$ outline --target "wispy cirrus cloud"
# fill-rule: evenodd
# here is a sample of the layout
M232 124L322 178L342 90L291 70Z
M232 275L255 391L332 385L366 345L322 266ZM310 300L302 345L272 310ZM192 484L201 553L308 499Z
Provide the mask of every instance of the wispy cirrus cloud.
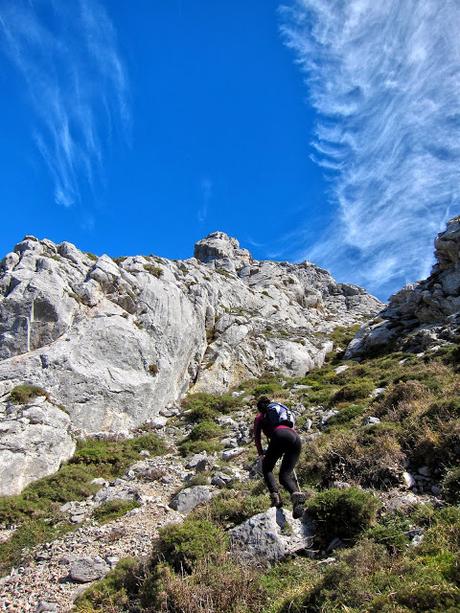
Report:
M383 296L405 282L426 276L430 269L433 239L449 217L460 212L460 13L460 3L456 0L391 0L380 2L373 0L295 0L292 5L282 7L283 33L286 44L294 50L300 67L305 75L311 102L318 115L311 156L324 170L331 182L330 197L338 209L336 220L310 249L304 249L301 255L327 266L341 277L363 284Z
M103 5L97 0L77 0L73 2L60 2L53 0L3 0L0 6L0 47L25 79L27 95L34 112L33 128L36 145L52 176L55 202L67 206L80 202L82 189L89 186L93 191L97 184L104 180L103 165L105 153L115 131L129 138L130 125L129 90L126 72L118 50L116 31Z
M206 219L208 214L209 204L211 199L213 195L213 181L207 177L202 179L200 183L200 187L202 202L197 214L198 221L203 223Z

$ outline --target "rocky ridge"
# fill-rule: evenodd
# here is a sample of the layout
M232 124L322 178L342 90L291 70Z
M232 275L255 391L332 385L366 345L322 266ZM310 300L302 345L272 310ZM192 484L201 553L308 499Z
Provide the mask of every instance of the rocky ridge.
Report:
M42 387L53 400L54 406L64 407L71 421L63 428L75 437L97 432L125 432L146 421L160 419L159 412L181 398L188 390L222 392L246 378L256 377L268 369L295 376L321 365L332 345L327 336L335 328L363 321L378 310L381 304L359 287L335 282L329 273L309 263L295 264L254 260L249 252L224 233L217 232L196 243L194 257L180 262L152 256L137 256L115 259L81 252L71 244L26 237L2 260L0 279L0 382L3 391L25 383ZM69 454L71 441L59 446L52 444L52 426L42 427L43 445L49 450L48 459L39 465L30 458L27 449L14 449L9 428L0 429L0 469L5 473L14 469L16 488L3 484L0 494L12 494L35 478L51 473ZM24 430L28 417L15 408L3 393L0 416L16 412ZM41 409L52 411L50 404Z
M460 218L456 217L448 222L446 230L440 233L435 240L435 256L436 262L428 278L417 283L408 285L399 291L390 298L389 303L378 315L364 326L348 347L346 357L352 358L366 355L383 349L391 344L396 348L413 352L420 352L447 342L459 343L460 337Z

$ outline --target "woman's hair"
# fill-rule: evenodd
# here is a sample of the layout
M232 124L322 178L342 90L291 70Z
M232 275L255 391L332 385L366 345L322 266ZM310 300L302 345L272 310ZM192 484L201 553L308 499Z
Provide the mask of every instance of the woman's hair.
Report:
M271 401L267 396L262 396L258 399L257 403L257 407L260 412L264 412L267 408Z

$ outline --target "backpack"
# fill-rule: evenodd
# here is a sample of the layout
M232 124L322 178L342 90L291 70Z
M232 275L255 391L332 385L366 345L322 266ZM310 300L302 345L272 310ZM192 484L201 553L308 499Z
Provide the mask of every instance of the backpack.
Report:
M289 408L282 404L277 402L273 402L268 405L266 413L266 417L269 424L273 427L281 425L285 425L289 427L294 427L295 421L294 416L292 412Z

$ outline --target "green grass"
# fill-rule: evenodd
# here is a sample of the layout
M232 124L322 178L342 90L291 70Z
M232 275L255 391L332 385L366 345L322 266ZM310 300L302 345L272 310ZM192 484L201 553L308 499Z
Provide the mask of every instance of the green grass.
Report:
M18 527L11 540L0 545L0 575L8 574L12 566L19 564L24 554L23 548L36 545L67 531L76 529L77 526L68 524L66 518L59 512L59 507L67 502L83 500L97 491L100 487L90 483L94 478L101 477L110 480L122 475L131 464L141 458L139 452L145 448L153 455L160 455L166 451L164 442L156 434L150 433L131 439L113 442L90 439L79 442L75 455L53 475L36 481L26 487L20 495L0 498L0 524L7 527L13 525Z

